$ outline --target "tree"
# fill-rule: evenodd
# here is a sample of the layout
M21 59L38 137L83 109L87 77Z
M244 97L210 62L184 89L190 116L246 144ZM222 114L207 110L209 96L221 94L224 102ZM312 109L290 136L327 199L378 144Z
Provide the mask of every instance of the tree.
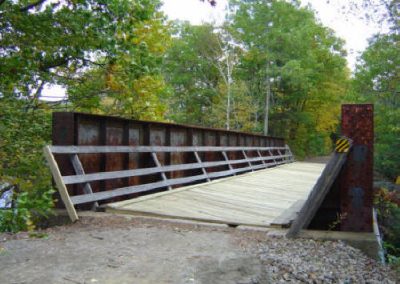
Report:
M243 52L238 69L238 76L248 84L249 94L259 107L254 112L253 116L259 125L259 130L266 130L268 124L272 135L282 136L287 138L289 142L299 156L324 153L329 147L330 143L329 134L336 130L340 103L346 91L346 83L348 79L348 74L344 57L343 42L335 36L333 32L317 23L313 12L299 7L297 1L290 3L282 1L231 1L230 6L232 10L231 25L231 32L239 45L243 46ZM269 116L269 123L265 123Z
M179 122L231 129L244 129L249 130L249 125L250 116L243 112L249 113L253 106L245 111L244 106L249 106L250 102L242 95L246 87L242 82L236 81L234 75L238 57L241 50L233 41L226 27L215 27L208 24L193 26L187 23L176 23L176 30L171 49L166 54L164 74L168 83L173 89L174 96L171 97L170 109L172 110L170 118Z
M0 94L4 97L25 98L35 107L43 89L48 84L57 84L66 87L75 108L83 110L105 110L127 116L139 117L138 107L128 107L129 102L150 92L153 97L148 100L160 105L155 98L163 92L160 88L163 84L159 75L161 59L165 48L162 40L168 42L168 28L164 24L164 17L158 10L160 4L158 0L141 0L137 1L123 0L101 1L88 0L84 1L68 1L54 3L50 1L38 1L28 6L25 1L1 1L1 11L0 66ZM106 97L113 101L113 107L100 108ZM144 86L143 81L154 83L154 88L147 86L145 91L138 90L138 86ZM128 101L122 109L122 100ZM152 110L159 107L151 105ZM163 115L156 115L157 119Z
M394 32L389 34L375 36L370 42L370 44L366 51L362 54L361 61L357 67L354 82L354 86L358 96L358 100L362 102L373 102L375 106L375 169L393 180L400 172L400 112L400 36Z
M0 1L0 142L0 184L7 183L14 185L17 190L14 197L18 208L10 210L0 210L0 230L13 231L23 229L31 229L34 222L40 217L49 214L52 204L50 175L42 155L42 147L50 142L51 106L39 99L45 86L55 84L66 87L69 98L69 108L78 110L117 114L130 117L161 120L164 116L163 100L168 93L160 72L163 54L169 40L169 32L164 17L158 10L160 4L158 0L115 0L105 1L85 0L56 2L43 0L35 1Z
M176 122L204 125L208 125L208 115L211 111L213 102L218 94L218 86L221 79L218 69L214 62L218 61L221 55L221 51L219 47L220 42L217 36L213 31L214 27L210 25L193 26L188 23L176 23L175 28L175 36L164 60L164 75L174 94L171 98L169 107L170 111L168 117Z
M387 33L376 35L370 39L369 45L360 58L356 70L353 85L358 101L363 102L371 102L375 104L375 170L393 180L400 173L400 153L399 149L400 123L400 67L400 6L397 0L381 0L376 3L365 2L370 12L372 8L381 8L378 16L385 15L385 20L390 28Z

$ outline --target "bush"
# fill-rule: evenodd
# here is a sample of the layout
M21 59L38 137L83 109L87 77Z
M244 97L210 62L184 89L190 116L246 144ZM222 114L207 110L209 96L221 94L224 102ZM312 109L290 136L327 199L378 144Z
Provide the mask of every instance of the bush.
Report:
M400 265L400 197L398 192L394 191L389 191L383 188L378 191L375 197L375 206L377 210L379 222L380 230L383 238L386 255L388 262L391 264L398 266Z
M1 122L0 129L0 179L1 183L8 183L14 185L15 191L13 196L14 200L14 208L0 210L0 231L4 231L15 232L21 230L31 230L40 219L49 215L53 205L52 196L53 190L51 182L51 176L43 156L42 151L43 145L50 143L51 112L42 107L34 109L30 108L28 101L24 100L0 98L0 118Z

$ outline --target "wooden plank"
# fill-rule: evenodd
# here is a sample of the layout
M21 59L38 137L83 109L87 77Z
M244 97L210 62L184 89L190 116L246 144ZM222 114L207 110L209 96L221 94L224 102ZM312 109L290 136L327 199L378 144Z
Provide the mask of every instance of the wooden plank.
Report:
M292 162L294 161L294 157L292 152L291 151L290 147L286 144L285 146L289 161Z
M220 200L207 200L207 198L203 198L191 195L184 198L181 193L177 199L170 199L171 196L166 196L161 200L152 200L146 203L141 203L131 209L134 210L149 210L158 204L165 207L167 209L161 209L159 213L163 212L167 214L170 213L184 217L186 214L180 214L175 211L175 209L182 210L182 209L189 210L193 216L206 215L210 215L210 214L223 220L244 220L263 220L267 219L272 220L276 215L271 214L271 218L264 217L260 214L261 210L253 210L245 206L243 208L226 203ZM265 213L269 211L265 209Z
M85 172L82 165L80 160L77 154L73 154L71 155L70 156L70 160L77 175L85 175ZM90 183L86 182L84 185L83 189L84 193L89 194L93 193ZM97 210L95 209L99 206L98 202L94 202L93 205L92 210ZM65 185L65 180L64 183Z
M222 154L224 158L227 163L228 166L230 170L233 170L233 168L227 155L225 151L222 151ZM235 173L234 174L235 176Z
M231 196L227 195L226 192L216 192L210 193L204 190L203 194L208 194L211 196L215 196L236 202L236 201L241 202L254 204L258 204L265 207L279 209L283 209L295 202L297 198L290 199L286 198L283 198L279 196L268 194L261 194L258 192L252 192L246 193L242 192L238 193L239 192L233 192Z
M80 175L63 176L63 180L65 184L74 184L111 179L122 178L146 175L163 172L168 172L182 170L186 170L200 168L204 168L227 165L227 161L220 161L216 162L211 162L193 163L174 165L156 167L139 169L105 172L95 173ZM239 160L230 160L230 164L240 164L246 162L247 164L247 160L241 159ZM259 161L259 158L255 158L254 161ZM265 161L271 157L266 157ZM263 167L257 167L260 168L265 168ZM249 170L246 169L242 171Z
M254 151L259 150L261 151L276 150L280 149L284 151L285 147L245 147L211 146L50 146L51 152L58 154L72 154L95 153L134 153L157 152L209 152L232 151Z
M97 201L108 199L125 195L149 191L159 188L188 183L200 180L204 180L207 178L203 173L202 175L180 178L164 180L162 181L133 186L125 187L107 191L98 192L90 194L86 194L73 196L71 198L73 204L80 204Z
M244 172L249 171L253 171L256 169L264 169L270 167L270 165L267 165L261 164L259 165L246 167L242 168L238 168L230 170L221 171L217 172L208 173L208 176L211 178L223 177L226 176ZM281 164L283 164L282 162Z
M204 218L220 218L220 211L215 212L211 210L207 210L198 204L192 204L188 205L183 203L177 203L176 200L163 200L162 202L158 202L158 200L154 199L149 201L145 203L140 203L136 204L134 208L130 208L129 206L125 206L120 209L126 209L139 212L153 212L161 214L165 214L177 216L193 216L193 217L201 215ZM165 197L170 197L169 195Z
M167 192L159 193L154 196L141 197L135 200L119 202L107 205L108 208L132 214L155 214L160 217L169 217L192 220L199 220L213 222L217 219L222 223L233 223L249 225L254 224L261 226L268 226L279 217L289 216L296 201L305 199L310 189L317 179L322 165L314 168L315 173L314 177L306 176L307 182L297 185L298 179L296 174L294 184L291 185L290 176L290 172L286 171L276 180L281 180L281 188L270 189L268 184L265 184L265 180L282 170L289 168L295 169L291 163L277 167L228 178ZM292 190L286 186L294 186L296 193L285 192L282 190ZM299 168L308 165L303 163Z
M166 195L162 198L158 199L151 199L145 202L131 204L130 206L126 206L115 208L120 209L130 210L138 212L155 212L159 214L178 216L182 218L195 217L201 217L206 220L210 215L218 218L226 223L230 223L234 220L249 223L254 223L257 219L259 223L268 223L278 215L280 211L274 213L270 210L257 210L247 205L241 207L219 201L207 200L207 198L200 198L197 196L192 197L191 195L184 197L181 194L187 192L182 192L177 195ZM272 216L267 217L267 213ZM265 214L261 214L261 212L265 212Z
M139 197L138 198L122 201L111 203L105 206L115 208L125 206L134 203L144 202L150 199L159 198L165 195L174 194L178 194L179 192L188 190L199 187L207 186L213 184L221 183L239 178L243 178L247 176L251 176L258 173L277 170L281 167L284 167L288 165L286 164L287 165L282 165L277 167L264 169L257 172L251 172L240 175L240 177L235 176L233 177L226 177L222 179L214 180L210 182L206 183L188 186L170 191L157 193L151 195Z
M191 194L191 192L183 192L178 195L172 196L166 196L159 200L152 200L151 203L157 203L164 204L170 203L168 208L173 210L174 208L179 207L180 209L185 208L189 210L199 210L205 213L210 213L217 214L214 216L222 217L230 215L233 213L239 217L241 213L245 212L240 207L230 204L223 200L219 199L208 199L203 197L199 195ZM252 215L254 219L259 215L257 211L249 209L246 214ZM141 203L140 206L146 207L147 203Z
M144 192L160 188L169 186L165 181L156 182L147 184L126 187L115 189L111 191L106 191L98 192L91 194L87 194L72 196L71 200L75 205L80 204L103 200L130 194Z
M276 157L278 156L273 155L273 152L272 154L271 149L267 150L270 155L270 157L273 157L273 161L275 165L277 162L276 161Z
M202 165L202 161L201 161L200 157L196 151L195 150L194 155L198 165ZM207 176L207 181L209 182L211 181L209 177L208 178L208 174L204 166L201 166L201 171L202 169L203 174Z
M215 178L229 176L242 171L246 171L246 168L238 168L240 169L227 170L216 172L214 172L208 173L208 177L211 178Z
M177 215L160 213L140 211L133 211L121 208L106 208L106 212L118 214L125 214L137 216L155 217L159 218L172 219L182 219L191 221L195 221L211 223L220 224L226 224L238 226L243 225L247 226L260 227L268 227L269 224L267 223L260 224L255 222L239 222L236 220L230 220L228 224L226 220L221 220L217 218L212 218L214 219L209 218L190 216L181 216Z
M271 226L283 227L287 227L291 224L293 220L295 220L302 207L305 202L305 200L297 200L297 201L293 203L290 207L285 210L271 222Z
M261 202L269 202L270 200L275 203L275 200L280 200L286 202L292 202L300 197L306 198L306 192L302 194L294 194L290 191L291 192L284 192L283 189L279 189L271 190L267 188L260 188L256 189L251 186L251 190L248 188L237 186L232 185L226 186L226 184L222 184L209 187L205 187L204 189L201 187L191 190L194 192L201 192L206 193L212 195L219 195L223 196L226 195L226 198L237 199L247 198L250 200L258 199L260 203Z
M311 191L307 190L293 186L271 187L265 188L267 187L262 187L258 185L247 185L246 187L242 187L242 183L232 184L227 184L225 183L223 188L219 190L225 191L231 188L239 194L246 194L249 192L253 192L262 196L264 195L284 200L291 201L300 197L306 198L308 193ZM307 185L308 189L312 188L313 184ZM251 191L247 190L251 188Z
M152 152L151 155L156 166L159 170L160 173L163 180L166 181L168 180L164 171L161 170L162 167L157 157L157 154L154 152ZM173 188L170 186L168 186L168 190L170 190Z
M210 192L206 190L199 190L195 189L187 192L183 192L178 196L187 196L185 195L196 197L202 197L206 199L213 200L218 200L226 204L235 205L236 207L243 208L249 206L253 208L257 208L260 210L269 210L273 211L280 210L286 208L286 206L279 206L274 199L272 202L270 197L269 201L267 198L254 198L260 196L256 195L239 195L233 191L230 195L226 194L222 194L218 192ZM294 203L293 202L288 203Z
M309 191L294 191L290 188L269 188L255 187L251 186L243 187L240 184L236 185L228 184L224 183L224 184L207 187L206 190L213 194L217 192L223 194L230 194L235 196L231 198L234 198L244 196L248 196L252 198L256 197L260 199L264 198L274 200L280 200L288 202L292 202L297 199L301 197L306 198ZM200 186L199 189L203 189Z
M43 150L44 151L44 155L48 163L54 180L56 184L58 190L60 194L62 200L65 206L69 216L72 222L74 222L78 220L78 216L72 202L70 198L66 187L62 180L61 174L56 161L54 158L53 154L52 154L49 146L45 146Z
M251 163L251 161L249 161L249 159L247 155L246 154L245 150L242 150L242 153L246 160L248 164L251 169L251 171L254 171L253 167Z
M334 182L345 162L347 158L347 152L345 153L335 153L328 163L311 192L308 198L304 204L297 217L291 226L286 236L290 238L297 236L301 229L306 228L309 224L323 201L330 188Z
M263 157L260 152L260 150L257 150L257 153L260 158L262 158ZM265 160L263 159L261 160L263 164L265 164Z

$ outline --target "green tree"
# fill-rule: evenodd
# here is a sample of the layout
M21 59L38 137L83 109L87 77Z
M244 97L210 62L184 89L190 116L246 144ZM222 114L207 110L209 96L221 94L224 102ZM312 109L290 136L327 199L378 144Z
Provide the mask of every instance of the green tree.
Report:
M361 102L371 102L375 104L375 169L393 180L400 172L400 96L399 98L400 90L400 36L394 32L390 34L378 35L372 39L369 46L362 56L361 61L357 67L354 83L355 89Z
M0 98L1 107L0 112L0 185L7 183L15 186L14 191L14 198L16 209L0 210L0 231L14 231L32 229L37 222L51 213L51 208L53 204L52 197L53 192L50 175L42 154L42 147L50 141L51 112L43 108L33 111L24 111L27 106L26 101L13 99L5 103L4 98Z
M329 134L336 130L338 118L340 103L346 91L348 76L342 41L336 37L332 31L318 24L312 11L299 7L297 0L290 3L283 1L231 1L231 32L239 45L243 46L244 51L238 69L237 75L248 84L248 95L252 97L258 107L254 112L253 118L257 120L258 130L269 134L286 137L298 156L321 154L330 149L330 143Z
M375 104L375 170L392 179L399 175L400 171L400 126L400 66L400 7L398 1L392 0L381 0L376 3L364 3L369 9L366 11L371 13L371 8L381 8L378 20L383 20L389 25L389 29L387 33L376 35L370 39L369 46L363 53L358 63L353 84L358 101L363 102L371 102Z
M218 86L221 79L220 74L214 62L219 60L221 53L219 46L219 40L212 25L193 26L186 22L184 23L176 23L175 28L175 36L164 60L164 75L174 94L170 101L168 117L177 122L204 125L208 125L208 115L211 111L215 99L218 95Z
M158 11L160 4L159 0L113 0L107 1L85 0L56 2L48 0L30 1L22 0L18 1L0 1L0 153L0 183L7 182L15 185L17 189L16 200L17 210L0 210L0 230L30 229L40 216L47 215L52 205L50 175L43 159L42 152L43 145L50 143L51 105L39 100L45 86L56 84L66 88L69 100L68 107L75 110L117 114L130 117L162 120L164 115L163 101L168 94L160 69L162 58L169 41L169 32L163 15Z
M148 116L160 117L158 109L160 104L157 100L158 95L165 94L161 87L164 83L159 75L162 56L169 38L168 28L164 23L164 17L158 10L160 4L158 0L119 0L105 1L87 0L83 1L69 1L53 3L52 1L38 1L31 4L27 1L0 1L0 29L1 33L0 44L0 94L4 97L24 98L29 100L32 106L36 106L45 85L56 84L66 87L71 102L74 108L80 110L101 110L133 117L140 117L140 108L132 102L139 98L149 96L150 107L143 110L152 113ZM146 86L146 90L142 92L137 86L144 86L143 81L152 82L154 87ZM114 102L103 109L103 100L107 97Z

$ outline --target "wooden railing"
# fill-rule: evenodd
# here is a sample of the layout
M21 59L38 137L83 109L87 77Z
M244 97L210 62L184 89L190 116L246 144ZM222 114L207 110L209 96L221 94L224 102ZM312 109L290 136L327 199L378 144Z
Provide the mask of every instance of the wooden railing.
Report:
M162 188L170 189L174 186L198 182L207 182L213 179L229 176L288 163L293 161L293 156L288 146L282 147L236 147L214 146L182 146L178 147L170 146L45 146L44 152L62 200L72 221L78 220L78 218L74 205L86 203L93 203L97 207L97 201L105 200L136 193L141 193ZM155 167L104 172L90 173L86 174L78 154L97 154L121 153L150 153ZM105 191L93 192L90 182L150 175L160 174L160 180L142 184L117 188ZM193 153L196 163L190 163L170 165L162 165L157 157L157 153L173 153L176 152ZM67 154L76 174L62 176L54 154L63 155ZM201 174L192 175L178 178L168 178L166 173L177 171L187 171L190 170L201 170ZM199 152L215 152L220 153L223 160L215 161L202 161ZM67 189L67 185L82 184L84 193L70 197ZM229 159L229 152L241 153L242 159ZM211 172L207 169L224 166L226 169Z
M286 235L289 238L293 238L297 236L301 230L307 228L320 207L325 198L346 162L348 154L354 142L350 138L342 137L336 143L336 149L328 163L324 169L316 184L315 184L306 201L288 231Z

